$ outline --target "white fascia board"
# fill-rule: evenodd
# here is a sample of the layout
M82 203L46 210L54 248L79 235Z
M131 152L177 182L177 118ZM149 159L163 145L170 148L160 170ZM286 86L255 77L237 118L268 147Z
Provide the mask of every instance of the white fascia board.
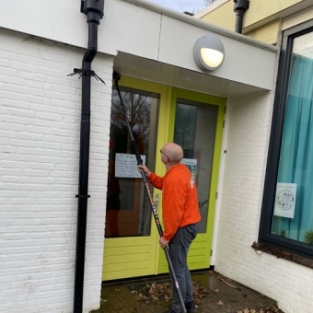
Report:
M86 15L81 13L80 12L80 2L76 0L55 0L51 1L47 0L32 0L28 1L22 0L16 0L12 1L7 1L6 4L1 7L0 14L0 27L52 40L69 44L80 47L86 47L88 35L88 29L86 25Z
M0 11L0 27L59 42L83 48L87 48L88 38L88 28L86 15L80 12L80 0L34 0L28 1L22 0L8 1ZM105 0L104 5L104 15L100 22L98 29L98 52L112 55L116 55L118 50L149 58L156 59L158 50L159 38L159 33L162 15L152 10L148 10L143 7L119 0Z
M0 9L0 27L1 27L53 40L70 44L75 46L86 47L88 33L86 25L86 18L85 14L80 13L80 4L79 0L33 0L29 1L21 0L9 1ZM245 36L202 21L198 19L155 4L146 0L105 0L104 5L104 16L99 25L99 32L105 33L104 26L107 26L106 20L110 22L110 31L114 31L120 23L125 23L130 17L134 10L127 12L131 6L125 6L126 3L132 4L135 10L139 10L145 14L150 10L150 19L153 13L159 16L159 21L162 16L167 16L212 32L243 42L259 47L259 48L276 52L277 48ZM145 20L139 20L141 27L141 32L137 34L140 36L142 31L148 32L149 28L158 27L154 25L155 18L147 20L153 25L142 24ZM130 33L127 29L123 31L123 37Z
M276 53L243 42L230 37L217 34L223 43L225 50L225 57L223 65L217 70L209 74L210 75L262 88L269 90L272 89L273 77L275 67ZM159 56L158 61L195 71L199 71L193 59L193 46L197 39L207 34L207 31L195 26L189 24L185 24L181 21L168 17L164 16L162 20L160 39Z
M119 51L138 56L150 59L157 60L158 56L160 30L160 26L162 22L162 15L153 11L134 5L130 3L118 0L105 0L105 16L101 21L99 27L98 50L105 53L115 54Z
M160 13L165 16L171 17L177 20L193 25L211 32L235 39L235 40L247 43L248 44L256 46L262 49L268 50L273 52L277 52L277 48L273 46L254 39L235 32L198 19L194 17L172 10L162 6L158 5L146 0L107 0L105 1L128 2L155 12Z
M109 40L104 40L103 43L115 42L117 50L167 64L191 70L197 72L202 72L196 67L193 57L193 47L196 40L210 32L216 33L222 41L225 47L225 60L222 67L210 75L257 87L268 90L272 89L273 78L278 48L253 40L243 35L216 27L183 14L178 13L156 5L147 1L131 0L116 0L112 3L112 12L113 20L105 28L108 35L119 34L115 37L111 36ZM114 20L120 17L120 25L115 26L115 31L110 31ZM124 2L124 9L118 9L117 6ZM132 30L125 39L125 30ZM140 7L132 5L136 3L143 4ZM162 10L162 15L155 10ZM148 22L143 25L143 21Z
M98 52L112 55L116 55L119 51L168 64L188 69L202 73L196 66L193 60L193 45L198 38L210 32L217 34L224 44L226 56L222 67L210 75L270 90L272 85L275 60L278 49L274 47L249 38L238 33L232 32L194 18L154 4L148 1L136 0L105 0L104 7L104 15L100 22L98 34ZM79 47L86 48L88 39L88 27L85 14L80 13L80 2L76 0L31 0L31 4L23 0L9 1L0 11L0 27L6 28Z

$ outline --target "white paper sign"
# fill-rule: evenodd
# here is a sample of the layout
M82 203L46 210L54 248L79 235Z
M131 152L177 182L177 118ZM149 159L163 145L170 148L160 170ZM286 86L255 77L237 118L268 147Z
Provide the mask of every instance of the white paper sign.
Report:
M117 177L132 178L141 178L142 176L138 171L137 160L135 155L131 154L126 154L116 153L115 166L115 176ZM145 163L145 155L141 155L142 160L144 165Z
M275 200L274 215L289 218L294 218L295 208L296 198L297 184L293 183L277 183L276 193Z

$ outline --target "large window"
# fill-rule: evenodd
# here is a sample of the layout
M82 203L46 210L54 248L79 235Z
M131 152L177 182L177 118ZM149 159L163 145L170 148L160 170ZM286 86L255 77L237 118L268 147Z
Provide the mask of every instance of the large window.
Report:
M301 256L313 258L313 21L284 32L279 69L277 90L275 100L271 138L265 184L259 242L283 248Z

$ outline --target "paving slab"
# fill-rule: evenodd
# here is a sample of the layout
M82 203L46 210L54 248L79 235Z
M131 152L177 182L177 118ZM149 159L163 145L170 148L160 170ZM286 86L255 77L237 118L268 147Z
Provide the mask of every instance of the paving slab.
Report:
M197 313L236 313L241 310L246 309L259 311L260 310L276 306L276 301L261 294L230 279L223 276L216 272L211 270L197 272L192 272L192 278L194 285L195 301L197 305ZM166 287L170 280L167 274L166 276L161 276L119 281L104 282L102 286L100 309L92 311L90 313L163 313L170 307L170 299L167 298L168 293ZM153 285L154 297L150 297L147 291ZM164 295L159 294L161 289L156 287L165 287Z

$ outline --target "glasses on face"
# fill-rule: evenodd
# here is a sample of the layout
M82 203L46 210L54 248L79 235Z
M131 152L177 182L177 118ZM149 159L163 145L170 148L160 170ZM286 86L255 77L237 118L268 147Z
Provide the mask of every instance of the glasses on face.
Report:
M160 151L161 155L162 154L169 159L170 159L162 150L161 148Z

